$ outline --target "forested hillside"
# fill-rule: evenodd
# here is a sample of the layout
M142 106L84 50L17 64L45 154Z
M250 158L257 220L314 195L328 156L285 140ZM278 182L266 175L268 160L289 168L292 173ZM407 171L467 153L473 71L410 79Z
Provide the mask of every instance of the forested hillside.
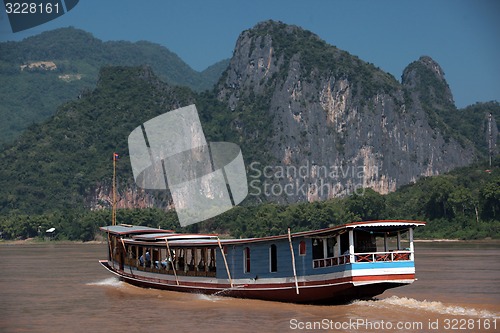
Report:
M196 91L211 89L227 66L228 60L223 60L200 73L194 70L175 54L163 46L145 41L133 43L124 41L112 41L104 42L81 30L73 28L61 28L28 38L20 42L8 42L0 43L0 102L0 145L10 142L29 126L44 120L55 114L59 106L65 102L81 97L82 93L93 90L97 81L99 71L102 66L150 66L162 80L172 85L186 86Z
M170 86L160 81L148 67L113 67L103 69L95 90L85 95L80 99L63 105L50 120L41 124L34 124L22 134L17 143L7 146L0 154L0 214L11 212L40 213L73 209L90 209L93 201L99 188L110 188L112 171L110 161L113 151L123 154L119 172L121 189L124 193L132 171L127 156L127 137L134 128L153 117L183 105L194 103L196 94L187 88Z

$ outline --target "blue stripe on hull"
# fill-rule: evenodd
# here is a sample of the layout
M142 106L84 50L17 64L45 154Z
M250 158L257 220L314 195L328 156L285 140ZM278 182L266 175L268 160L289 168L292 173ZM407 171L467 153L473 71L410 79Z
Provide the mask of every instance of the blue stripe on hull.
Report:
M398 261L394 262L377 262L357 263L349 265L351 270L366 269L390 268L413 268L414 266L414 262L412 261Z

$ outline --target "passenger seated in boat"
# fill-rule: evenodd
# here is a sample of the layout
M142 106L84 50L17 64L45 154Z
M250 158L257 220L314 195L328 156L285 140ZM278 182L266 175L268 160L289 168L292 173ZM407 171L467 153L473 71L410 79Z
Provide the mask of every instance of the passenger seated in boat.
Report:
M146 265L148 267L152 266L151 265L151 257L149 251L147 251L145 255Z
M139 259L140 265L140 266L144 266L144 255L141 255Z
M171 259L170 257L166 257L165 259L160 262L161 266L161 268L167 269L168 271L170 264Z

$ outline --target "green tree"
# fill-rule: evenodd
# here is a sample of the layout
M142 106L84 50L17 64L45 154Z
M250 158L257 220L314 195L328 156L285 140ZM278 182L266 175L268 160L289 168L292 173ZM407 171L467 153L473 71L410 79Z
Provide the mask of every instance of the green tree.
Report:
M459 186L454 188L454 190L450 193L448 198L451 208L453 212L453 216L463 216L470 215L474 209L474 201L471 192L463 186Z
M484 186L480 192L480 197L483 207L482 211L485 218L497 219L500 212L500 176L497 176L489 182Z
M452 217L453 212L450 206L449 198L450 194L453 190L453 184L449 178L450 177L437 177L429 179L428 196L428 200L426 206L426 210L428 218L447 218Z
M371 189L367 187L363 194L355 194L347 199L347 209L354 214L358 216L363 220L377 220L383 218L386 212L386 208L385 197Z

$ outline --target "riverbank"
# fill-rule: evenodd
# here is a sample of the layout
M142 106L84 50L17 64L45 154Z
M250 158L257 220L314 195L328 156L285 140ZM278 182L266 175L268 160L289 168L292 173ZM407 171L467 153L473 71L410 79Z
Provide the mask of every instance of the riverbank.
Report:
M456 242L471 243L499 243L500 245L500 239L494 239L490 237L482 239L480 239L462 240L464 239L414 239L415 244L416 243L452 243Z
M84 245L93 244L104 244L107 242L104 240L80 241L60 240L46 240L35 238L27 238L29 239L19 240L0 240L0 245L20 245L43 244L48 244L52 243L57 244L80 244Z

